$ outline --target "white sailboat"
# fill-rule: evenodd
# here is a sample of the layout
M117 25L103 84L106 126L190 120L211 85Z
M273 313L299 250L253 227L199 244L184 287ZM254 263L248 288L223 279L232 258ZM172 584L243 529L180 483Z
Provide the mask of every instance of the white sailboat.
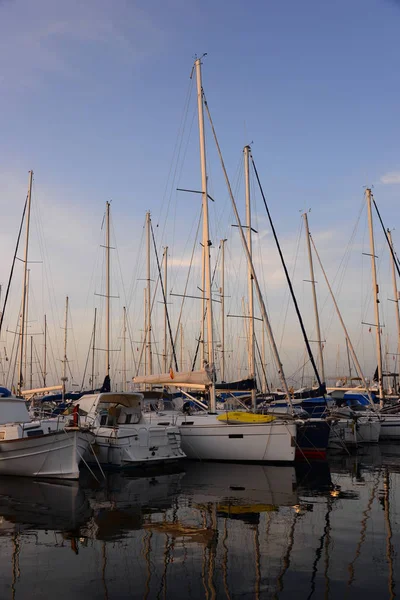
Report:
M106 209L106 375L101 393L85 395L73 403L79 413L81 422L90 428L95 437L93 449L96 454L95 459L93 453L87 452L85 458L89 463L98 462L104 467L126 467L172 461L184 458L185 455L181 448L181 438L178 426L168 423L161 423L156 426L148 423L145 419L142 412L143 402L143 394L131 392L114 393L110 391L111 387L110 380L110 203L106 202Z
M237 461L279 461L294 462L296 446L296 424L290 415L282 417L271 417L248 420L246 413L242 413L242 422L234 422L217 414L216 407L214 376L213 310L212 301L211 275L209 245L208 199L204 123L204 96L201 74L201 59L196 59L194 67L196 73L202 190L203 226L203 236L202 240L207 320L206 324L207 336L208 362L207 368L196 372L174 374L168 373L157 376L135 377L133 381L138 384L168 384L205 391L209 398L209 412L188 415L183 413L162 413L149 417L154 422L161 424L168 414L172 417L179 426L182 438L182 447L187 456L194 459ZM267 329L276 365L290 405L290 396L280 360L252 260L251 251L245 237L227 175L223 166L236 218L251 274L256 290L264 322Z
M362 443L374 443L378 442L381 431L381 419L372 399L369 389L349 335L327 276L316 248L312 237L308 229L308 222L306 222L307 232L312 245L333 302L338 317L344 332L348 348L351 354L359 376L365 387L367 398L371 408L365 409L365 412L360 412L353 411L351 407L344 406L331 411L332 417L336 417L336 421L333 421L331 425L331 433L329 443L329 447L357 446Z
M383 408L385 395L383 384L383 369L381 339L381 329L379 315L379 298L378 300L379 289L377 282L373 225L372 212L372 193L370 189L366 189L366 193L370 240L371 264L373 293L375 316L376 338L378 382L378 389L381 409ZM380 439L400 439L400 415L396 414L390 414L386 413L381 413L381 430ZM395 302L398 302L396 278L394 267L393 254L392 255L392 270L393 288L395 295ZM398 328L398 335L400 340L398 304L396 304L396 311L397 315L396 319Z

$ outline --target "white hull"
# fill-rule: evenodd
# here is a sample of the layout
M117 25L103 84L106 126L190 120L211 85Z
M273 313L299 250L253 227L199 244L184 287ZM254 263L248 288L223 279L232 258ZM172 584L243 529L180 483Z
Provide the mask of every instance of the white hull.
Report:
M400 415L382 415L381 420L381 426L380 439L384 440L389 439L395 440L400 439Z
M47 478L79 479L79 463L93 438L91 434L77 430L69 431L60 430L49 434L0 441L0 475L10 475Z
M341 419L337 422L333 422L331 426L331 432L329 440L329 448L334 448L346 446L355 447L361 444L370 443L377 443L379 440L381 429L381 425L380 420L360 417L355 423L352 419Z
M121 427L111 430L107 427L99 427L94 431L95 435L94 445L86 452L85 461L92 463L97 462L92 453L94 452L98 461L102 466L119 467L142 466L146 464L156 464L186 458L181 448L181 438L178 427L171 426L167 427L146 426L130 427Z
M188 458L205 460L263 462L293 462L295 457L296 443L296 424L292 421L274 421L270 423L258 424L228 424L218 421L215 415L199 415L181 416L177 418L177 423L180 427L182 442L182 448Z

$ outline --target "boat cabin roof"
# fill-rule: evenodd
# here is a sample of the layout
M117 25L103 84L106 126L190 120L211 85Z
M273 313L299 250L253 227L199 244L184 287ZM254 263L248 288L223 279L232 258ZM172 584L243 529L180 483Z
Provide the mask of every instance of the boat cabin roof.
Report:
M24 399L16 398L18 397L9 396L7 397L0 397L0 424L13 423L18 423L29 422L30 418L28 410Z
M107 404L120 405L126 408L136 409L141 409L143 397L142 393L132 392L123 392L119 393L109 392L104 393L85 395L73 403L75 405L79 405L80 409L88 413L94 411L99 404Z

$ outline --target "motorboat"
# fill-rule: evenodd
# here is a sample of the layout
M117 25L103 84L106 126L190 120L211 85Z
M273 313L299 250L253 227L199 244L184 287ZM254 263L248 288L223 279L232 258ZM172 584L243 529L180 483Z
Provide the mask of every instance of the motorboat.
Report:
M79 479L79 465L83 456L88 450L93 439L92 433L86 428L80 427L75 419L43 419L31 420L25 401L10 394L0 396L0 475L10 475L48 478Z
M161 420L157 423L148 423L142 413L143 394L134 392L99 392L101 393L84 395L74 403L79 413L81 424L88 426L94 435L93 453L87 452L84 459L89 463L99 462L101 466L120 467L126 467L175 461L186 457L181 447L181 436L178 426Z

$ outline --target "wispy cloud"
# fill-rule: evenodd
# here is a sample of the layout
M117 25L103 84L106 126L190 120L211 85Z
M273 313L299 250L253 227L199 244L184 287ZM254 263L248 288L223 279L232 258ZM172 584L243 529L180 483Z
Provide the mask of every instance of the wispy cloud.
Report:
M26 0L16 3L0 1L0 8L2 15L0 22L0 65L2 74L1 78L9 84L26 87L36 86L49 75L55 75L71 79L94 80L93 73L105 68L99 59L94 69L92 56L106 56L113 66L107 73L107 77L112 72L115 65L132 65L160 49L164 36L160 23L147 11L142 9L135 3L122 3L117 6L104 0L89 0L83 4L75 0L64 3L55 3L50 0L37 0L36 4ZM25 17L21 19L21 3Z
M395 184L400 184L400 171L392 171L385 174L380 178L380 182L386 185Z

